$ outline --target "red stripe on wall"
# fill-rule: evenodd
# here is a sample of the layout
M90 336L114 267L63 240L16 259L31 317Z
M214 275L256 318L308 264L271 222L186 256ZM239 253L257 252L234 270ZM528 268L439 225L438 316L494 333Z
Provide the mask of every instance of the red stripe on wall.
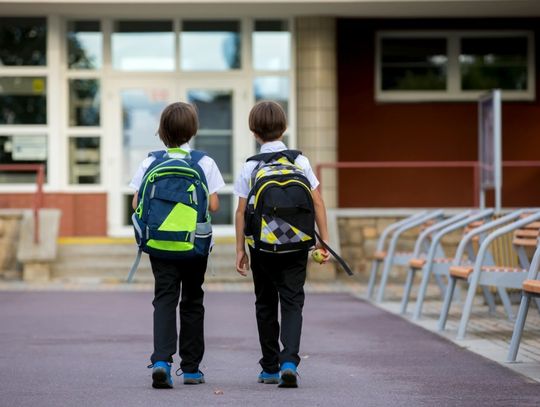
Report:
M73 194L75 193L48 193L44 195L44 208L58 208L62 211L60 231L61 236L107 236L107 195L103 193ZM0 194L0 208L31 208L33 204L34 194L28 193L14 193L12 194Z

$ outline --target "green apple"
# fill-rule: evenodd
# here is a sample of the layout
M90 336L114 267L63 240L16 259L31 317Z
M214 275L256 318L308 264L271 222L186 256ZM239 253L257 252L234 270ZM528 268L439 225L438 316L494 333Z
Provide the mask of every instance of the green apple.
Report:
M323 254L321 250L319 249L315 249L317 250L313 250L312 255L313 260L318 263L323 263L323 262L325 259Z

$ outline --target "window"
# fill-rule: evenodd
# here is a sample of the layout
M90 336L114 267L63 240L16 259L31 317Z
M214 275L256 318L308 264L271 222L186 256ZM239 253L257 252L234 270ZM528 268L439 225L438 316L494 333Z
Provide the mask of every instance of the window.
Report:
M268 76L270 77L257 77L254 81L254 87L255 101L266 100L273 100L280 104L284 110L288 115L289 91L289 77Z
M46 65L46 46L47 24L45 18L24 18L0 17L0 65L9 66L42 66Z
M100 122L100 112L99 81L95 79L74 79L69 81L69 126L99 126Z
M212 225L228 225L233 223L233 194L224 194L218 193L219 201L219 210L216 212L211 214L212 218Z
M252 36L253 48L253 67L257 70L288 70L290 67L291 45L291 36L288 30L288 25L287 21L279 20L257 20L255 23L255 29Z
M382 90L439 90L446 89L447 75L447 48L446 39L430 39L414 39L386 38L382 41L382 59L381 63L382 73Z
M156 88L151 90L143 89L127 89L121 91L122 115L122 128L123 132L122 137L122 177L124 185L128 185L133 175L141 162L147 155L149 151L159 150L164 147L156 133L159 126L160 115L170 99L169 91L166 89Z
M173 26L172 21L117 21L112 36L112 62L114 69L129 71L171 71L175 69L175 52Z
M527 37L508 37L494 38L485 37L481 38L461 38L461 52L459 58L461 73L462 90L481 90L497 88L504 90L526 91L528 87L527 63Z
M181 69L188 71L222 71L235 69L239 69L241 65L240 24L238 21L188 21L183 21L182 32L180 35L181 47Z
M485 91L497 88L503 90L503 98L507 100L535 100L533 34L525 32L485 32L479 31L470 33L420 32L379 32L377 41L376 100L381 101L444 101L475 100Z
M46 124L47 118L46 91L46 77L25 77L15 76L13 77L0 77L0 125L27 125Z
M16 135L10 135L0 134L0 164L45 164L45 169L47 162L47 135L28 135L24 134ZM0 184L9 183L35 183L36 173L27 171L15 172L8 172L0 171Z
M215 160L223 176L225 182L233 182L232 163L233 107L233 95L231 91L202 90L190 90L188 93L188 101L197 107L199 119L199 130L193 140L195 148L206 152Z
M99 21L73 21L68 23L67 39L68 43L68 67L71 69L100 69L102 66L102 35Z
M100 137L71 137L69 140L69 184L100 184Z

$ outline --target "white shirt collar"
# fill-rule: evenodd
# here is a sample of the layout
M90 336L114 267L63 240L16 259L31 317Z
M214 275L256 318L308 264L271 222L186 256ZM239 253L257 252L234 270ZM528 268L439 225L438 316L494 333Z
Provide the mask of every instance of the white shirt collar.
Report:
M279 140L275 140L277 141L273 141L267 142L261 145L260 152L263 153L282 151L287 149L286 145L281 141Z

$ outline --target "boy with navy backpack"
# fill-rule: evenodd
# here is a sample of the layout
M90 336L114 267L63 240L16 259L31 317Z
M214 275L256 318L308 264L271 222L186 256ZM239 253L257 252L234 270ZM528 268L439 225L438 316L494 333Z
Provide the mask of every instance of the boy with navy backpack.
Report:
M213 242L209 211L217 211L219 207L217 192L225 183L215 161L203 153L191 149L188 143L198 130L197 113L192 105L180 102L169 105L162 113L158 133L167 150L152 152L140 165L130 184L136 192L133 201L134 214L132 218L139 250L149 254L155 282L153 325L154 337L154 351L151 357L153 388L172 388L171 365L178 341L176 322L176 311L180 298L180 332L179 345L180 367L184 376L184 384L195 384L204 383L204 376L198 368L204 353L204 313L202 284L204 280L208 256Z
M257 378L260 383L277 384L281 387L297 387L297 367L300 361L299 353L307 260L309 248L316 246L321 250L325 262L330 255L317 238L327 242L328 234L325 207L318 188L319 182L315 176L307 158L298 151L288 150L282 140L286 127L286 116L279 104L268 100L256 104L250 112L249 127L257 141L261 145L260 154L248 159L235 183L234 192L239 198L235 219L236 235L236 270L244 277L249 267L249 260L245 247L246 242L249 248L256 300L256 316L262 356L259 362L263 370ZM278 303L281 307L281 342L283 346L281 352L279 347L280 325L278 319ZM321 234L315 233L315 222Z

